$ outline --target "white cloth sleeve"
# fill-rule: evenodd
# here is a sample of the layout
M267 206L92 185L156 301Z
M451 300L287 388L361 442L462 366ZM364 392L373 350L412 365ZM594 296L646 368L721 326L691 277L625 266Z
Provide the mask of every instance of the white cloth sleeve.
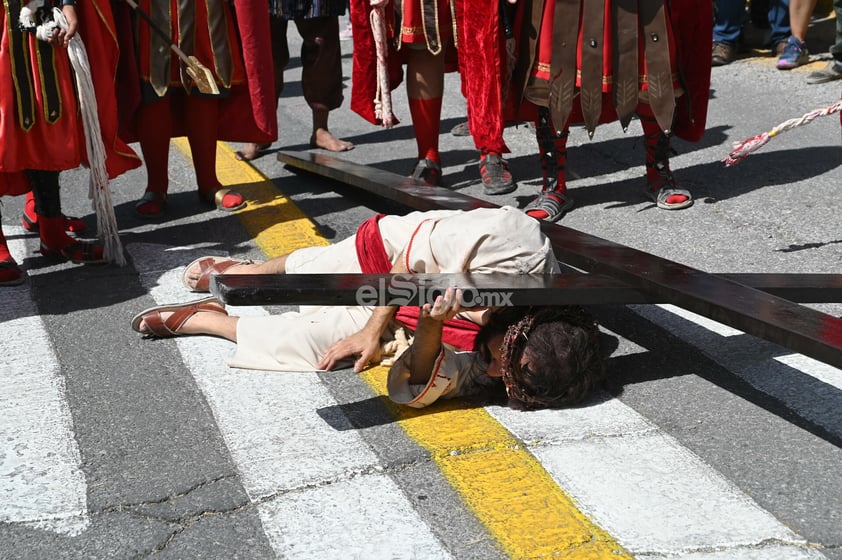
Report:
M478 354L474 352L459 352L443 347L435 361L433 371L428 382L424 384L410 384L411 351L405 352L390 368L387 381L387 387L390 399L394 402L416 408L426 407L440 398L448 399L460 396L465 396L475 393L483 377L487 377L483 365L477 362Z

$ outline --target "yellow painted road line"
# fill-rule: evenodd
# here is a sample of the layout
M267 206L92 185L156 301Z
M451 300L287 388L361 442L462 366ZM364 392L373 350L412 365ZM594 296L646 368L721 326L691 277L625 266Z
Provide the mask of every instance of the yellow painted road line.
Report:
M489 532L513 559L539 558L614 559L631 557L610 535L590 521L561 489L536 459L501 425L482 408L463 408L459 402L449 401L437 404L435 414L395 405L386 400L390 410L409 437L429 453L446 478ZM328 244L305 215L278 191L271 182L250 165L236 160L231 148L219 143L217 168L223 186L235 188L249 200L248 206L236 213L268 258L287 253L299 247ZM385 396L386 367L376 367L363 372L361 376L377 395ZM189 158L186 141L176 141L176 146Z
M244 226L262 252L270 258L291 252L296 249L312 246L328 245L329 241L320 235L311 220L300 211L294 203L281 194L271 181L250 165L237 160L232 149L221 141L217 146L217 175L224 188L232 188L241 193L247 201L246 208L236 211ZM186 138L175 138L172 143L189 161L190 151Z
M632 558L613 538L582 514L541 465L511 434L482 408L462 408L459 402L448 401L437 404L435 415L390 403L389 408L407 434L430 454L435 463L478 518L512 558L568 558L585 559ZM378 395L386 395L386 367L378 367L364 371L361 376Z

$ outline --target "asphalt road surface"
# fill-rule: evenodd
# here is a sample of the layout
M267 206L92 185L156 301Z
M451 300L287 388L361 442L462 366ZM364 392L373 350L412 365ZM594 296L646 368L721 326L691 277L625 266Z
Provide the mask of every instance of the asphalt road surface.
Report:
M408 211L342 184L285 168L276 158L276 150L308 151L311 120L301 93L298 59L292 59L279 112L280 138L253 166L233 159L233 146L220 146L220 177L246 194L250 205L234 215L199 206L185 143L173 143L169 208L165 219L147 223L132 213L146 182L141 169L113 181L113 196L129 263L126 267L57 264L37 254L38 238L19 227L22 199L4 199L2 223L13 253L28 272L28 282L0 292L0 558L440 558L842 559L842 371L668 305L597 306L609 352L609 389L578 409L525 413L498 406L478 407L455 401L418 412L398 408L383 397L383 367L364 372L278 373L231 369L224 363L234 345L219 339L144 340L128 326L132 315L149 306L195 299L179 283L183 266L203 254L267 258L304 245L340 240L374 212ZM674 173L696 196L695 206L677 212L661 211L643 197L643 141L636 121L625 135L616 123L599 127L593 140L579 127L571 133L568 156L569 186L577 204L562 224L709 272L841 272L840 128L837 116L825 117L781 135L735 168L719 162L736 142L839 99L839 82L808 86L804 76L826 63L818 58L806 68L780 73L769 58L756 56L713 70L708 131L700 143L675 142ZM448 132L465 118L457 76L447 78L441 140L446 186L462 193L522 208L541 186L533 129L524 125L507 129L508 161L520 187L508 196L483 196L472 141ZM371 126L344 107L331 114L331 130L357 147L338 157L406 175L415 163L415 148L403 86L393 94L400 125L387 131ZM64 208L96 226L87 196L87 173L80 170L62 175ZM279 309L231 308L233 314L265 314ZM842 306L827 303L816 307L839 317ZM350 43L345 43L345 73L350 76Z

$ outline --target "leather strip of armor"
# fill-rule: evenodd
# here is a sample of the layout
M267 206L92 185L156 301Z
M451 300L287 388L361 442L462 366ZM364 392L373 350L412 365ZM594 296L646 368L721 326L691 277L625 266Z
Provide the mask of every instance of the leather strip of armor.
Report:
M195 32L196 20L196 13L195 8L196 0L178 0L178 7L177 21L178 25L178 45L184 53L189 56L194 55L195 50L196 30ZM185 91L189 92L193 84L191 79L187 73L185 64L179 61L179 65L181 81Z
M574 95L577 70L577 53L579 22L578 16L581 5L581 0L555 0L555 15L553 25L553 43L549 105L554 126L557 131L561 131L566 124L570 114Z
M605 1L589 0L584 0L583 5L582 17L583 21L581 43L582 54L580 92L580 102L583 116L588 133L591 138L598 123L602 108L603 50Z
M61 95L58 88L55 64L55 49L49 44L42 41L36 41L37 54L38 60L38 70L40 76L44 115L46 122L53 124L59 120L62 112Z
M225 0L206 0L209 33L214 59L215 73L224 88L231 88L233 71L232 50L236 47L229 44L229 39L227 31L227 25L226 12L224 4Z
M169 88L172 56L161 54L170 52L170 44L156 33L150 33L149 50L150 69L149 83L159 97L165 96ZM169 1L158 1L149 2L149 16L161 30L172 30L172 15Z
M667 32L666 14L664 0L645 0L641 2L640 14L644 37L644 51L648 89L648 100L659 126L668 135L672 127L675 108L675 93L673 87L673 79L671 69L669 42Z
M635 111L638 101L639 82L638 55L638 32L639 26L637 10L637 0L613 0L612 4L614 53L613 54L613 103L619 120L624 131L627 129Z
M424 33L428 51L435 56L442 52L442 47L439 28L438 11L438 4L439 0L423 0L421 3L421 11Z

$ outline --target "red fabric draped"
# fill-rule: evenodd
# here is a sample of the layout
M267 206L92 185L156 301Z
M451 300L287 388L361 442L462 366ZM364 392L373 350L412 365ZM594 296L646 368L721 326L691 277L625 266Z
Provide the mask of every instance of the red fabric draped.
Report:
M377 222L385 215L381 214L368 219L358 228L355 241L358 258L363 274L385 274L390 272L392 264L386 252ZM473 322L458 317L444 322L443 326L442 339L444 343L462 350L469 351L474 350L474 342L480 326ZM416 330L420 314L420 308L411 306L401 306L398 311L395 318L403 325L411 330Z
M41 78L36 66L33 70L36 116L35 123L27 133L19 126L16 97L11 71L7 17L4 5L0 3L0 22L2 26L0 44L0 71L7 77L0 82L0 114L9 117L0 119L0 195L12 195L23 194L29 190L29 183L22 170L31 169L59 171L76 168L87 163L84 133L78 110L74 81L66 49L55 47L55 65L61 99L61 116L54 124L44 121L42 92L39 86ZM110 3L99 0L87 0L75 6L79 22L79 36L85 45L91 68L91 76L96 93L97 107L103 141L106 149L106 165L109 176L113 178L141 164L139 158L117 135L118 122L114 81L118 58L117 43ZM30 61L34 64L37 60L34 50L36 39L29 35Z
M504 82L504 74L501 63L505 56L499 17L499 0L452 0L455 4L458 50L449 45L446 54L446 71L458 69L462 80L462 92L467 102L471 132L477 149L502 153L510 152L503 140L502 90ZM374 114L374 101L376 90L376 49L369 19L371 8L368 0L351 0L351 17L354 41L351 104L351 109L372 124L380 124ZM403 80L403 53L406 47L398 51L394 45L395 38L393 3L389 2L385 10L388 49L387 64L390 87L394 90ZM412 3L412 13L416 12L422 0ZM441 29L442 37L450 36L450 29ZM440 5L449 8L446 0L440 0ZM449 26L449 20L440 26Z

